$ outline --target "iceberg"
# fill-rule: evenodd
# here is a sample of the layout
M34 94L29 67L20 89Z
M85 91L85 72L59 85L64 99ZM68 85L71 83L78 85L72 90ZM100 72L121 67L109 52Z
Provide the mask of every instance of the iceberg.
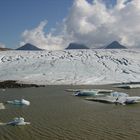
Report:
M72 90L73 89L67 89L68 92L73 92L71 91L75 92L74 95L77 96L105 96L106 93L110 93L114 90L100 89L78 89L80 90L76 89Z
M116 103L117 105L117 103L122 105L131 104L139 103L140 101L140 97L138 96L133 96L129 97L123 97L117 98L115 102L113 103Z
M73 94L76 96L93 96L97 95L97 91L78 91Z
M20 125L25 125L30 124L30 122L26 122L25 123L24 118L20 117L17 117L15 118L11 121L6 124L9 125L13 125L11 126Z
M3 109L5 109L5 107L3 103L0 103L0 110Z
M77 91L73 94L76 96L100 96L105 94L101 94L97 93L100 91L96 90L80 90L78 91Z
M115 87L127 89L140 88L140 84L122 84Z
M94 97L89 98L86 98L86 100L99 102L106 103L110 103L118 105L117 104L123 105L130 104L134 104L140 102L140 96L130 96L126 93L118 92L113 92L109 95L104 97L98 97L92 98Z
M120 92L113 92L109 95L113 97L118 97L116 98L121 97L126 97L130 96L126 93Z
M29 106L30 104L30 102L24 99L19 100L7 101L7 103L15 105L25 105Z

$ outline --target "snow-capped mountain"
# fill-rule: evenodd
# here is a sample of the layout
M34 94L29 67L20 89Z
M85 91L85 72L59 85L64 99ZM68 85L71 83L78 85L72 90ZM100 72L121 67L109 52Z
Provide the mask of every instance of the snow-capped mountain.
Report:
M140 81L140 50L133 50L125 49L119 50L121 49L105 50L106 49L100 50L101 49L96 50L89 49L87 50L74 50L52 51L6 51L0 52L0 81L7 80L17 80L28 83L43 84L78 84L76 85L85 84L83 85L90 84L103 84L112 83L125 82L136 81L134 82Z

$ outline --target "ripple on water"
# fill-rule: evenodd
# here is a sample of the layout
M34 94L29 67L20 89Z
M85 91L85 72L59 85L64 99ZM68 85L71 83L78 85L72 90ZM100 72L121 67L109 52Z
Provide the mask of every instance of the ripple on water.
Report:
M0 94L0 97L6 100L13 99L18 99L22 97L31 101L31 105L28 107L19 107L6 105L6 110L1 110L0 117L1 122L6 122L12 119L17 116L21 116L25 118L25 120L31 122L31 125L17 127L9 126L4 126L3 123L0 123L0 140L47 140L45 139L52 140L112 140L133 140L131 139L140 140L140 111L139 109L140 105L128 106L117 106L110 104L105 104L94 102L85 101L84 99L72 96L64 91L65 86L49 86L45 88L38 88L16 89L9 89L5 91L5 94ZM131 90L131 94L139 95L139 90Z

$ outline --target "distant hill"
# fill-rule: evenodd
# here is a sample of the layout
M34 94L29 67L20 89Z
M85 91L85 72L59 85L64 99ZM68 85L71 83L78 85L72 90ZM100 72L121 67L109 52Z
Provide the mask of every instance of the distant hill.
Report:
M105 49L128 49L126 47L122 45L118 42L117 41L113 41L113 42L104 48Z
M0 46L0 51L6 51L11 50L13 49L7 48L1 48Z
M26 44L25 45L18 48L15 50L27 50L36 51L43 50L29 43L28 43Z
M89 49L86 45L82 44L74 43L70 43L68 47L65 49Z

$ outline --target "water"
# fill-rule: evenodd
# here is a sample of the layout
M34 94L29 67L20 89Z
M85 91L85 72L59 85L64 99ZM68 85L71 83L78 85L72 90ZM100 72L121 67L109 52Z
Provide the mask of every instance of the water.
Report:
M22 126L0 126L0 140L133 140L140 140L140 104L130 105L125 106L110 104L106 104L95 102L86 101L82 98L72 96L71 93L65 92L64 89L69 88L97 88L112 89L111 86L52 86L48 86L44 88L35 88L13 89L6 89L6 91L2 91L0 88L0 103L8 100L24 98L32 102L29 107L21 107L10 105L6 105L6 110L0 110L0 122L7 122L16 117L24 117L26 121L32 122L30 125ZM118 89L116 90L128 93L131 95L140 95L140 89L134 89L128 90Z

